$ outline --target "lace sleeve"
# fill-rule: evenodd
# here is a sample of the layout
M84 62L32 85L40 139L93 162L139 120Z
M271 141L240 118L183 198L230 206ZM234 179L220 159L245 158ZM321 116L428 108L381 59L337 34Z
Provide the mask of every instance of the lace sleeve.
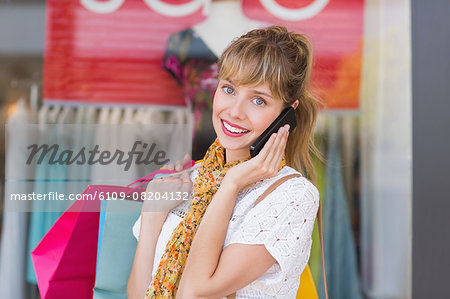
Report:
M311 237L319 204L319 193L316 187L304 177L289 179L272 192L255 207L252 208L244 218L241 224L231 235L227 245L232 243L253 244L264 244L269 253L275 258L281 269L281 272L273 278L278 283L280 279L284 279L293 273L299 276L308 262L312 240Z

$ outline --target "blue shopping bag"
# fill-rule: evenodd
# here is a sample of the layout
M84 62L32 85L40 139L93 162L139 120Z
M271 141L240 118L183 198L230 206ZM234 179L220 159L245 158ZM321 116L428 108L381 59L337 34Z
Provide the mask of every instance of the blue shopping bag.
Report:
M136 248L137 242L132 233L132 228L139 216L142 202L123 200L125 201L102 202L102 209L99 227L99 233L96 277L93 298L98 299L108 298L109 299L127 299L126 292L128 278L130 273Z

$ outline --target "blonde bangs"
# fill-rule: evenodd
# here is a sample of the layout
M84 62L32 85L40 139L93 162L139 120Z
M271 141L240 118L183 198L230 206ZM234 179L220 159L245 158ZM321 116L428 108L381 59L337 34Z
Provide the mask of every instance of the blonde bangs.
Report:
M274 97L286 101L283 97L281 71L282 67L281 58L277 53L277 49L270 45L250 41L242 46L238 44L233 47L228 48L224 53L218 63L219 67L218 79L231 81L238 85L243 85L256 86L267 83Z

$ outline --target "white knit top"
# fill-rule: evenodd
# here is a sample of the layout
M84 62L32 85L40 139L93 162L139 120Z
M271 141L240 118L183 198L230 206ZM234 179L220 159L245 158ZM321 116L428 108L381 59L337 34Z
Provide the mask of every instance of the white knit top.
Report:
M284 166L275 177L257 183L239 193L228 228L223 248L233 243L250 244L264 244L269 253L278 261L273 265L260 277L245 287L236 292L236 298L295 298L300 282L300 276L308 262L312 241L311 237L315 219L319 205L319 193L316 187L304 177L298 177L292 178L282 184L254 207L254 203L265 190L279 178L299 172L290 167ZM185 201L170 212L162 228L156 247L152 276L154 276L167 243L173 231L184 217L191 201ZM133 227L133 233L137 239L139 235L140 217ZM193 182L198 174L198 163L195 170L190 175Z

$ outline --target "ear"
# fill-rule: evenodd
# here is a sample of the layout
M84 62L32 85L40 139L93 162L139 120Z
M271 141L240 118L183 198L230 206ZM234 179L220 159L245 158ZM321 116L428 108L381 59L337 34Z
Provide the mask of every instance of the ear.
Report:
M299 101L297 100L290 106L293 107L295 109L298 107L299 103Z

